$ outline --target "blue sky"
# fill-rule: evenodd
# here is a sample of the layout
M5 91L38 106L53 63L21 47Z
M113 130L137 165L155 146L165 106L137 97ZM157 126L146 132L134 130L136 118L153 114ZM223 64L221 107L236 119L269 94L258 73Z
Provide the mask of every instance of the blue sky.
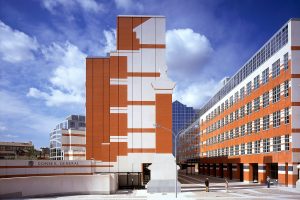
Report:
M220 80L225 77L233 75L283 24L291 18L300 18L300 1L284 0L205 0L187 0L183 1L175 0L147 0L143 1L129 0L101 1L89 0L0 0L0 141L33 141L36 147L49 146L49 132L61 121L70 114L85 114L85 88L85 56L90 55L104 55L115 48L116 15L127 14L164 15L167 19L167 53L168 75L177 83L174 98L190 106L201 107L220 87Z

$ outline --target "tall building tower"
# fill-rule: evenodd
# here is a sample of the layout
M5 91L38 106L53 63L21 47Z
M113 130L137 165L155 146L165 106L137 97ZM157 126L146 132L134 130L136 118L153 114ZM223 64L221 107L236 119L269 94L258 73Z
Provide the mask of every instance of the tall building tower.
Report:
M172 129L172 92L175 85L167 77L166 72L167 70L165 58L165 17L159 16L118 16L117 23L117 48L115 52L110 52L107 57L103 58L99 57L88 57L86 60L86 115L87 125L86 129L87 133L87 159L92 159L103 162L104 166L96 170L100 172L127 172L138 174L134 178L134 184L144 182L150 178L147 175L148 171L147 167L156 159L163 158L167 160L174 159L172 155L172 133L168 130ZM119 176L119 183L124 180ZM140 174L144 175L140 178Z

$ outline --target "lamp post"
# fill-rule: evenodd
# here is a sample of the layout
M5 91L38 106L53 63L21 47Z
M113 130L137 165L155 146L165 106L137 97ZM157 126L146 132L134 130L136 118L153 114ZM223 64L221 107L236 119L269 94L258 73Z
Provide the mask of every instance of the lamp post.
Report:
M183 133L186 128L183 128L183 129L179 131L177 135L170 129L163 126L160 126L162 125L156 123L155 125L154 123L154 127L158 128L162 128L168 131L170 131L175 138L175 164L176 177L175 182L175 187L176 199L177 197L177 183L178 177L177 162L177 137ZM195 127L196 129L196 126Z

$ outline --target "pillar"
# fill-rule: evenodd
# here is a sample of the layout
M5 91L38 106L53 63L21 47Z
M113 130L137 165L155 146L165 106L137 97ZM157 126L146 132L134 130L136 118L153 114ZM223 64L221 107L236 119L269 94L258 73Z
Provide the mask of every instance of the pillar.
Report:
M262 163L264 164L258 164L258 182L261 183L265 183L266 181L266 176L267 178L266 171L266 164Z
M243 171L244 175L244 182L250 182L251 181L251 177L250 172L251 172L250 168L250 164L246 163L244 163L244 173Z
M278 163L278 183L282 185L288 186L288 163Z

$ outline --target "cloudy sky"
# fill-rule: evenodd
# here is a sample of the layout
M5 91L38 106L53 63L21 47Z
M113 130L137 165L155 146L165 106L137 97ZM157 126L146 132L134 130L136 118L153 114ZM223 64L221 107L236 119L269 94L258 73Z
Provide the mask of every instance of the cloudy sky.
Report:
M147 0L143 1L129 0L98 0L0 0L0 141L33 141L36 147L48 146L49 132L69 114L86 114L84 105L85 99L85 56L90 55L103 56L108 52L115 49L115 38L116 16L122 14L164 15L167 19L167 54L168 72L172 80L177 83L174 98L190 106L199 108L220 88L220 80L227 76L232 76L246 61L255 52L290 18L300 17L300 1L284 0L193 0Z

